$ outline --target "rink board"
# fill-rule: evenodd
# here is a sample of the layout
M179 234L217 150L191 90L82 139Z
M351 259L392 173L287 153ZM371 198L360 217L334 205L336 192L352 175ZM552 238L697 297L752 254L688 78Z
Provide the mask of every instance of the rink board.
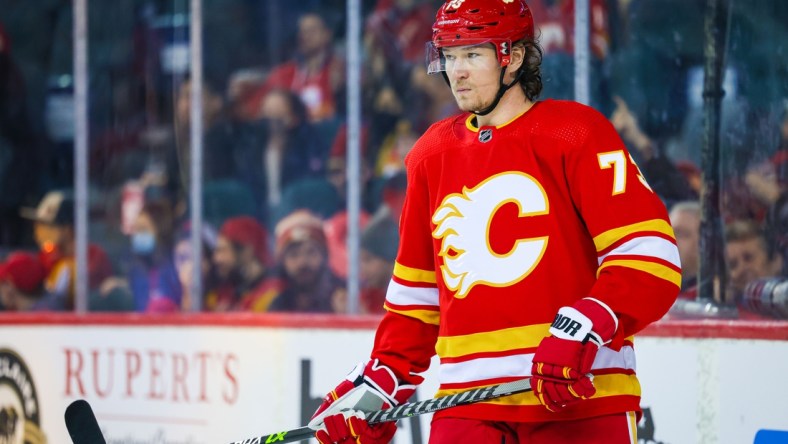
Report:
M161 443L196 444L223 443L299 427L316 407L319 398L370 352L376 319L314 316L278 316L268 315L143 317L135 315L100 316L49 315L8 317L0 315L0 408L11 407L20 413L15 436L20 439L24 419L38 423L49 443L70 443L62 414L71 401L84 398L91 403L108 443ZM788 374L788 323L714 322L663 322L636 339L637 369L642 385L645 416L640 425L641 443L753 443L760 430L759 439L788 431L788 387L783 376ZM402 423L394 443L426 444L429 416ZM434 364L417 395L421 399L432 397L436 387Z

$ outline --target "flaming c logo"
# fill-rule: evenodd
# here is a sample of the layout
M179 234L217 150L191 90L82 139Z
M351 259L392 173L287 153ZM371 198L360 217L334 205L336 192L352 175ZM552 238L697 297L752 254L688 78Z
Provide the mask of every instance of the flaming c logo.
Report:
M547 246L547 236L517 240L511 250L504 254L495 253L490 246L489 237L490 224L498 209L511 201L519 206L519 218L549 213L549 205L546 194L540 184L532 176L519 172L504 172L488 178L472 189L464 188L462 193L455 193L448 195L434 213L432 220L436 227L432 234L437 239L442 239L440 254L444 261L440 271L447 287L455 292L456 298L465 298L476 284L482 284L495 287L510 286L525 278L539 262Z

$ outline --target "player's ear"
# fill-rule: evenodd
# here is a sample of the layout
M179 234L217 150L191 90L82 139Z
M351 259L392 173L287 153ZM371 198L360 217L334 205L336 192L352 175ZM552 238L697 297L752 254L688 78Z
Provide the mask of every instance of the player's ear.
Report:
M507 68L507 74L509 77L509 81L513 80L516 74L517 70L521 68L524 62L525 56L525 47L522 43L513 45L512 50L511 48L510 62Z

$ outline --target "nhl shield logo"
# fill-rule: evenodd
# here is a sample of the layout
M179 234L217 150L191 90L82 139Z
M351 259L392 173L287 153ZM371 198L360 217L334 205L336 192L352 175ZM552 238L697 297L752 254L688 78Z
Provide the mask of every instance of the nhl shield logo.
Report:
M478 139L481 143L485 143L489 142L492 138L493 133L491 129L484 129L479 132Z

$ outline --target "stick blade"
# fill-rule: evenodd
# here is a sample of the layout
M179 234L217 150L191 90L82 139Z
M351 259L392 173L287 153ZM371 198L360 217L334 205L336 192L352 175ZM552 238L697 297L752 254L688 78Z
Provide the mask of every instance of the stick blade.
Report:
M74 444L106 444L106 443L92 409L87 401L83 400L76 400L69 405L65 412L65 422L70 436Z

